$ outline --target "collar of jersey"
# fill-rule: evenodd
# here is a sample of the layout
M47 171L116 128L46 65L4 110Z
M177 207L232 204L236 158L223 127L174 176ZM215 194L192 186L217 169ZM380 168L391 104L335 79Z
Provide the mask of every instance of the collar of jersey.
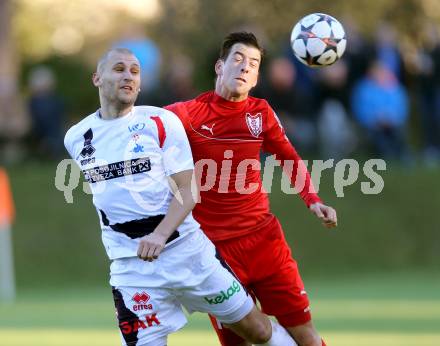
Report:
M121 117L120 117L113 119L102 119L102 117L100 115L100 109L98 109L95 113L95 117L102 123L111 125L123 123L128 121L134 117L134 113L135 109L134 106L131 111L127 114Z
M248 98L244 99L246 100L236 102L227 100L219 95L214 91L213 94L212 98L212 102L218 105L225 108L238 110L243 109L245 108L247 104Z

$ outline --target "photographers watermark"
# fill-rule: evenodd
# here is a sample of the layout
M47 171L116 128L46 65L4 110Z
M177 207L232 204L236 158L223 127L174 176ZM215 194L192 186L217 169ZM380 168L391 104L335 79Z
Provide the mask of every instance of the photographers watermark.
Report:
M274 174L276 166L282 166L281 191L287 194L296 194L304 192L314 193L319 191L323 170L333 170L333 186L337 197L344 197L344 190L361 179L360 189L363 194L380 194L384 187L384 181L379 172L386 170L386 162L381 159L370 159L360 164L356 159L344 159L337 161L333 159L326 160L300 161L286 160L282 162L275 159L275 155L266 157L263 164L258 159L245 159L233 165L234 154L233 150L226 150L223 155L224 159L219 163L211 159L205 159L194 162L193 189L194 200L200 201L200 192L214 190L218 193L252 194L262 190L270 194L274 185ZM106 190L106 181L118 178L123 179L120 184L129 191L135 201L145 209L150 210L156 209L158 205L145 204L141 196L142 191L148 189L149 184L168 184L179 199L178 192L173 187L173 181L164 176L156 176L150 172L152 168L149 157L133 158L127 158L127 160L111 163L98 160L82 170L86 182L80 183L81 170L73 159L62 160L57 166L55 178L55 187L64 193L66 203L73 203L73 191L81 185L82 191L87 194L99 194ZM164 204L169 198L168 194L162 198ZM254 176L261 174L261 180ZM136 186L136 192L131 188Z

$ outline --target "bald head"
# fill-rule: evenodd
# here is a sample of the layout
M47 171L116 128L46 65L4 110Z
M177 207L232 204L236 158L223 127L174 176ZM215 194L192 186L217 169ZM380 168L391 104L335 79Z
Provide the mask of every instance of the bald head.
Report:
M102 56L97 65L97 70L92 77L93 84L99 89L100 100L102 109L124 109L128 109L133 106L140 90L141 77L140 74L140 65L139 61L136 57L130 50L123 48L115 48L108 51Z
M124 48L112 48L102 55L97 64L97 69L96 71L100 74L102 73L107 63L113 55L119 55L117 54L124 55L130 55L134 57L137 62L138 60L134 54L130 49Z

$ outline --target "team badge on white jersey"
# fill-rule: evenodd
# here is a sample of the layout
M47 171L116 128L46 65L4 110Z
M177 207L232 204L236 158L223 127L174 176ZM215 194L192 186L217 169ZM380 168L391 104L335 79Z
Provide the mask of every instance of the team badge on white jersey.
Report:
M261 113L256 113L258 114L253 115L249 113L246 113L246 122L250 132L254 137L258 137L261 134L262 130L262 117Z

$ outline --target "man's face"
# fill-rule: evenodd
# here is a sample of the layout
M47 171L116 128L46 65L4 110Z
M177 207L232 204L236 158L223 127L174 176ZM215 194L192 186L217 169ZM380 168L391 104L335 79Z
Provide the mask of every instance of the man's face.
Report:
M94 85L98 87L102 96L109 102L112 103L127 105L134 104L140 89L140 64L137 58L131 54L116 52L111 52L107 58L99 67L97 72L93 77Z
M238 96L246 96L249 92L257 83L261 58L261 53L257 48L240 43L237 43L232 46L229 54L225 61L218 60L215 67L218 80L222 87L229 91L232 94Z

